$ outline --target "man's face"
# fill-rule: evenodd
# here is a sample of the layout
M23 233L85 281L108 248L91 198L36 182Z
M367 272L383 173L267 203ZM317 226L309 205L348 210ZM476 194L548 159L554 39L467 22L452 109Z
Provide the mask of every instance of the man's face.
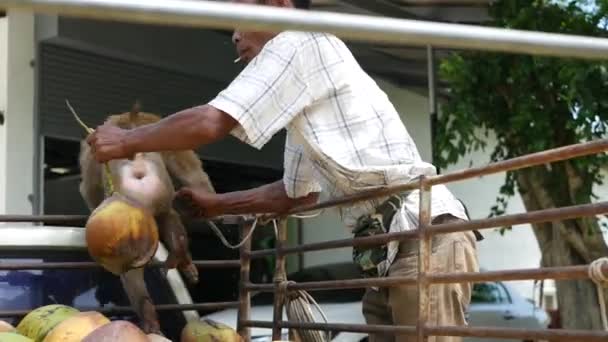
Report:
M276 35L276 33L255 31L242 31L238 29L233 32L232 40L235 45L237 54L244 63L248 63L257 56L262 49L264 45ZM291 0L233 0L233 2L251 4L261 4L279 7L291 7Z

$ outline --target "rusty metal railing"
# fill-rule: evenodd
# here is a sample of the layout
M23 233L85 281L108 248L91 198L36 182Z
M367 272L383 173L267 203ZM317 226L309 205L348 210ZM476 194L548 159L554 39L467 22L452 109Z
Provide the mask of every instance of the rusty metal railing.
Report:
M247 341L250 337L248 327L272 328L272 340L281 340L281 330L285 328L291 329L328 330L369 333L416 334L418 342L426 341L429 336L452 336L563 340L608 341L608 331L529 329L508 329L488 327L427 326L429 310L429 289L432 284L445 283L509 280L542 279L589 279L589 265L532 269L522 269L473 273L451 273L435 274L429 272L431 243L433 235L529 223L538 223L604 214L608 213L608 201L604 202L541 210L518 214L468 221L430 225L430 190L432 186L505 171L514 170L607 151L608 138L549 150L494 163L485 166L466 169L431 177L423 177L410 183L367 191L317 204L296 208L287 214L293 214L344 205L406 191L419 189L421 198L419 211L420 227L416 230L385 234L362 238L353 238L285 247L286 238L284 228L280 228L277 248L257 251L242 249L242 257L248 260L276 254L276 270L281 268L287 254L356 246L385 244L390 241L401 241L411 239L420 240L419 247L418 277L391 277L294 283L256 284L249 282L247 278L241 278L243 293L254 291L275 292L273 322L266 322L249 319L248 297L240 299L243 310L239 312L239 332ZM287 322L282 319L282 307L286 292L298 290L312 290L371 287L381 287L400 286L417 286L419 294L418 321L416 326L357 325L351 324ZM602 265L601 271L608 276L608 265ZM272 217L276 219L285 219L284 215Z
M541 210L477 220L430 225L430 186L509 170L513 170L608 151L608 138L549 150L478 167L420 179L406 184L376 189L313 205L299 207L282 216L273 216L272 218L284 221L286 215L307 212L313 210L346 205L360 201L420 188L421 201L419 211L421 228L414 230L353 239L345 239L287 247L285 225L279 225L277 248L253 251L249 240L240 247L240 260L201 260L193 262L199 267L211 268L226 267L240 267L239 299L234 302L156 305L157 310L182 310L238 308L238 332L247 342L250 338L249 329L253 327L273 328L273 340L281 339L281 329L298 329L348 331L352 332L405 334L416 335L419 341L425 341L428 336L452 336L564 340L580 339L591 342L608 340L608 332L600 331L534 329L511 329L488 327L427 326L429 289L432 284L463 282L554 279L589 279L589 265L532 269L522 269L472 273L449 273L435 274L429 272L431 241L433 235L492 228L500 226L543 222L593 216L608 213L608 201ZM285 256L290 254L356 246L384 244L390 241L420 240L419 249L420 263L417 277L393 277L293 283L284 283L286 279L280 279L271 284L257 284L249 282L249 269L251 260L270 255L276 255L276 271L284 270ZM402 286L417 286L419 290L419 318L416 326L361 325L352 324L287 322L282 319L282 306L288 291L305 290L314 291L323 289L362 288L371 286L385 287ZM273 322L253 321L250 316L251 307L250 294L255 291L275 292ZM39 263L0 263L0 270L35 269L79 269L101 267L93 262L43 262ZM44 215L40 216L16 215L2 215L0 222L45 222L86 221L87 216ZM216 217L216 222L237 223L241 226L241 237L247 236L251 228L251 219L235 216ZM91 308L103 313L111 313L133 311L128 307ZM0 317L25 315L29 310L0 310ZM162 267L162 262L151 262L149 267ZM603 265L601 271L608 276L608 265Z

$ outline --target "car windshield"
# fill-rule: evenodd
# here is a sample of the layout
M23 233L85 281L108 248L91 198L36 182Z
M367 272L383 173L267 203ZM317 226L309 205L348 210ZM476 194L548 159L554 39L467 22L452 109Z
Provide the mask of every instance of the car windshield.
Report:
M20 270L0 271L0 310L28 310L50 304L62 304L82 308L95 308L103 306L109 307L129 305L118 278L102 270L98 269L50 270ZM0 263L37 263L48 259L38 258L0 257ZM52 258L52 261L74 261L73 257L64 256ZM132 319L132 314L113 315L111 319ZM14 317L2 317L10 323L15 323L18 319Z
M92 269L66 269L32 270L20 270L0 271L0 311L27 310L51 304L62 304L83 309L93 309L101 307L109 308L119 306L131 306L118 277L100 268ZM36 257L31 257L32 252L27 258L14 255L0 254L0 263L35 263L44 261L57 262L91 261L86 252L61 252L47 251ZM175 304L175 298L171 290L158 269L146 269L145 277L147 286L155 304ZM183 322L177 321L183 319L178 312L159 312L159 317L163 331L172 336L178 336ZM109 314L103 313L112 320L127 320L137 323L137 319L132 312L122 312ZM9 317L5 315L2 319L15 326L22 317Z

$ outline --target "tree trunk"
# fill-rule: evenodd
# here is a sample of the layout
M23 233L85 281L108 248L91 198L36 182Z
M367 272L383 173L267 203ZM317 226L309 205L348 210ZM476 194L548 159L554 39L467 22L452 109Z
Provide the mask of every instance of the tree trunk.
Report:
M542 254L541 267L567 266L588 264L597 258L608 255L608 250L596 218L581 219L550 222L533 225L534 231ZM570 163L557 163L546 167L537 167L519 171L516 173L518 190L528 211L559 207L590 202L591 196L590 192L581 197L581 191L585 191L583 179ZM598 299L595 284L589 280L579 280L577 281L556 281L557 296L562 326L567 329L602 329ZM578 203L573 199L578 198Z

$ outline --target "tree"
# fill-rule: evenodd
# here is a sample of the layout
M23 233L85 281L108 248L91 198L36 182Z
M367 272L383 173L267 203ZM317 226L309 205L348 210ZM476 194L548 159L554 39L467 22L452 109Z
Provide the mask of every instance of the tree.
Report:
M438 118L435 161L438 167L445 167L471 152L486 147L489 133L496 137L497 145L492 147L491 160L496 161L544 150L605 137L608 126L608 63L601 61L544 57L511 54L470 51L453 53L440 64L440 77L447 83L448 99L441 106L442 115ZM594 199L593 186L602 183L601 172L607 161L606 155L601 154L507 173L496 204L491 210L491 216L505 213L507 199L518 191L528 211L589 203ZM608 0L596 1L498 0L490 6L491 21L485 25L498 27L601 37L608 36L607 24ZM559 222L552 222L535 225L534 230L542 255L541 266L565 266L587 264L600 257L608 256L608 248L602 236L601 227L596 218L583 218ZM592 281L557 281L557 288L561 319L565 328L588 329L601 329L601 324L596 290Z

